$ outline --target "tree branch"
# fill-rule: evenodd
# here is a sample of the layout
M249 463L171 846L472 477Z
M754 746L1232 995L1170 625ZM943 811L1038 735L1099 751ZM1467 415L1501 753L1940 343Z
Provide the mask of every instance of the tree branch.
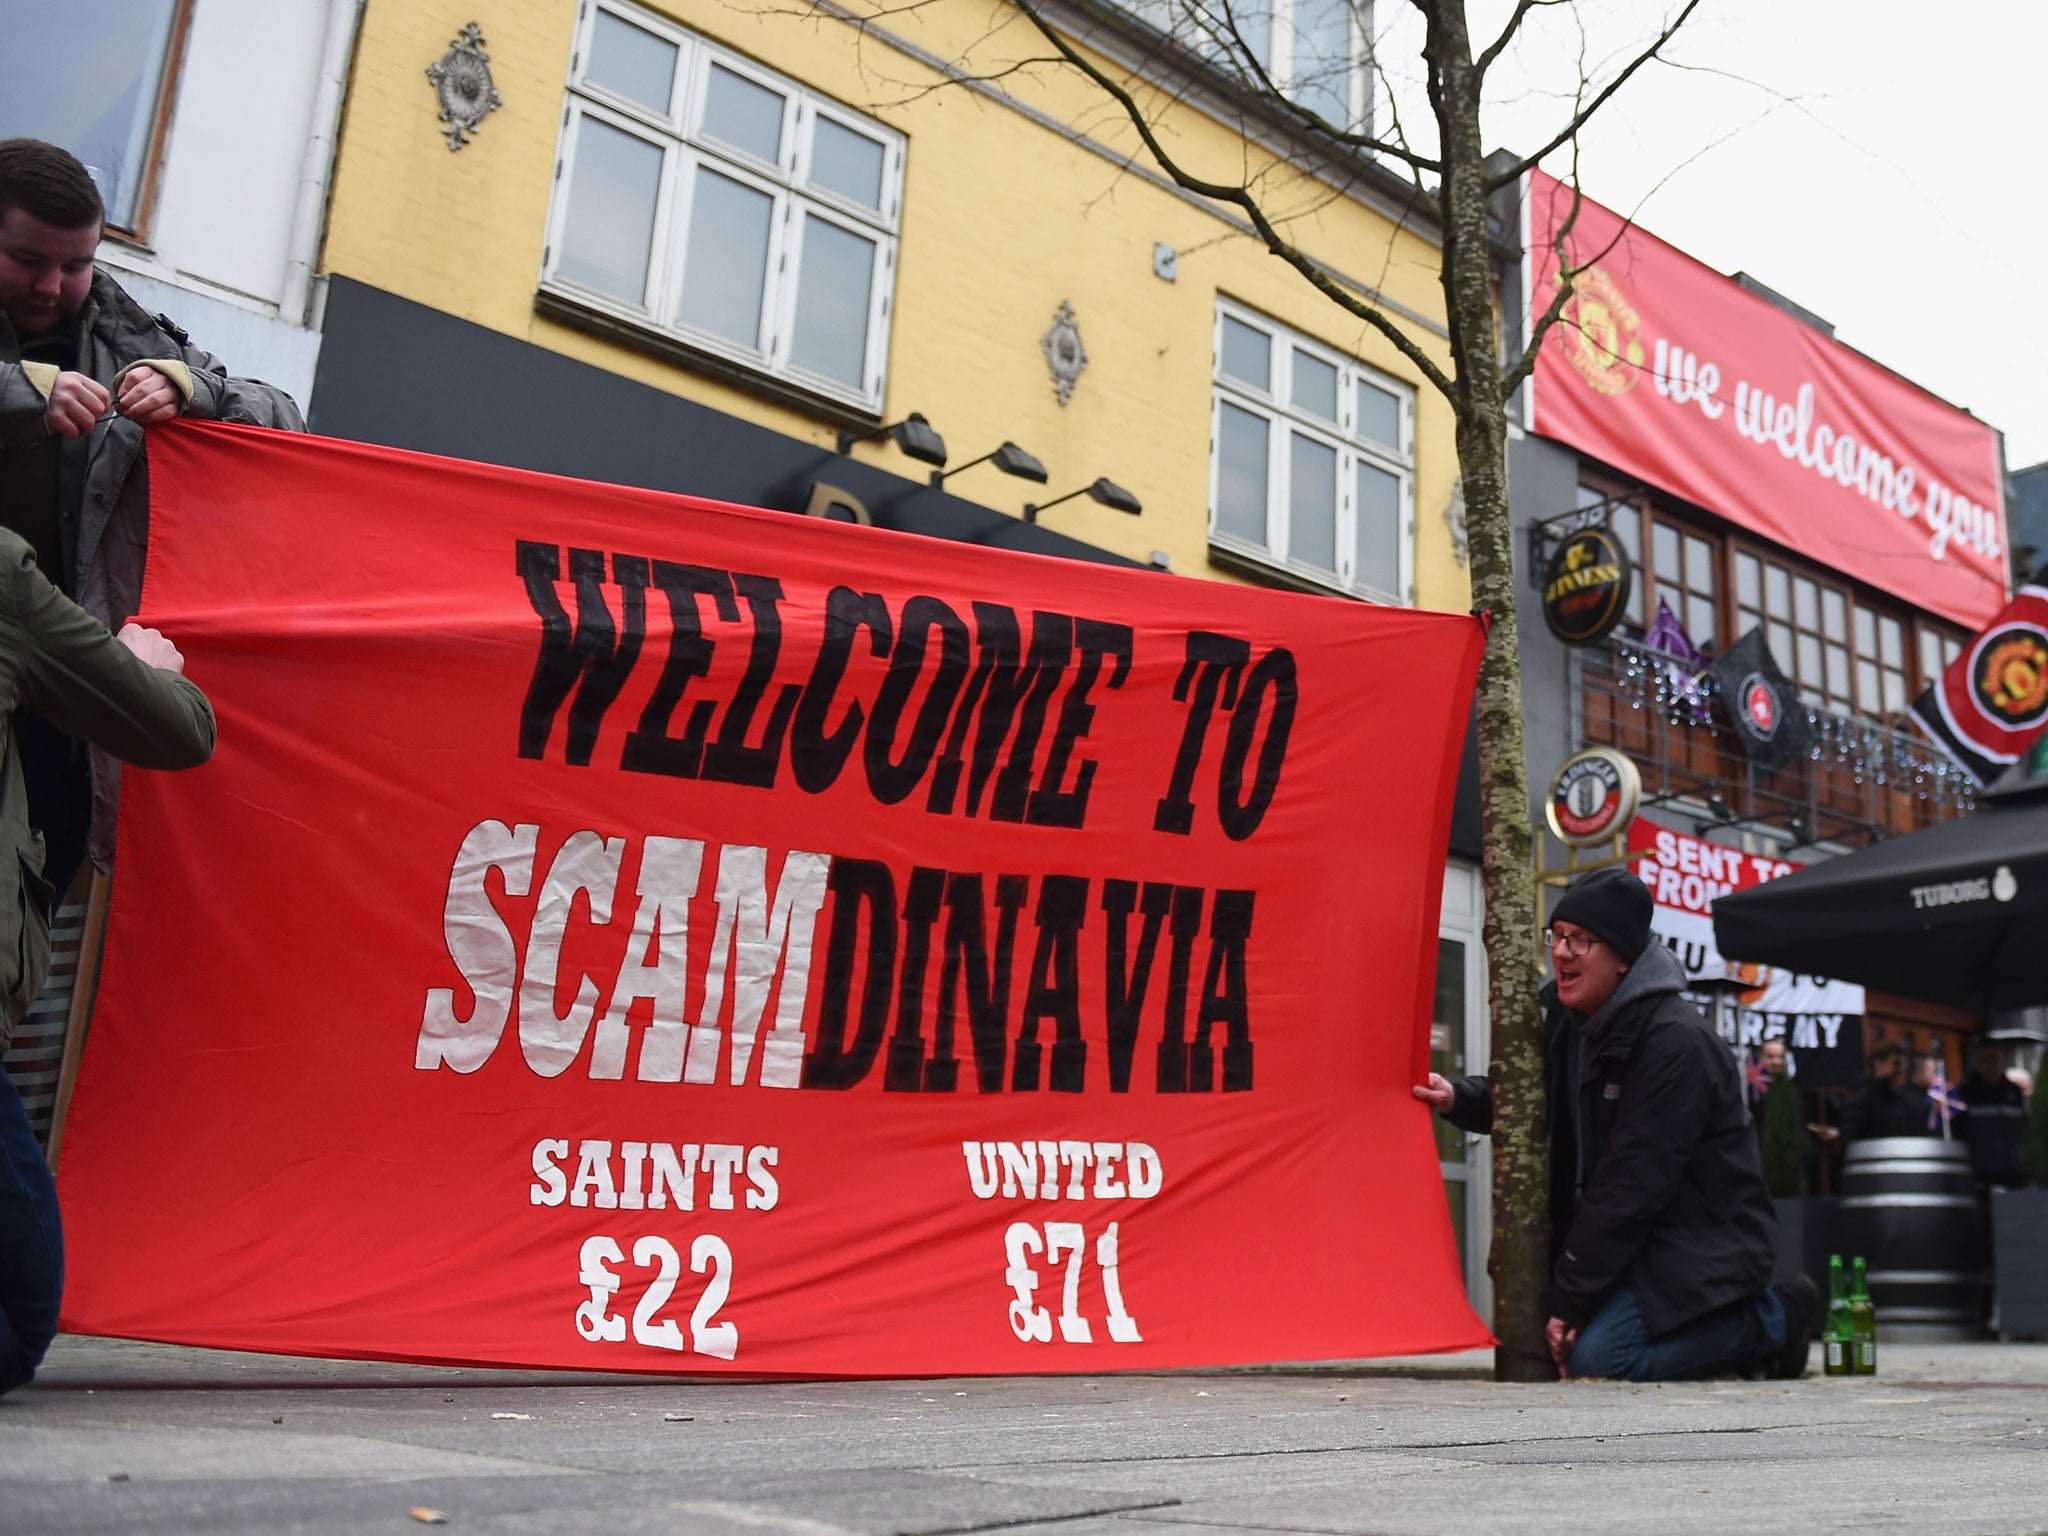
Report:
M1648 48L1639 53L1602 89L1589 101L1578 107L1567 124L1535 153L1518 158L1506 167L1487 177L1485 184L1487 192L1496 191L1512 182L1562 145L1572 140L1590 119L1644 64L1655 58L1699 4L1699 0L1687 1Z
M1475 62L1475 72L1483 78L1490 67L1517 34L1522 23L1530 11L1539 7L1567 3L1569 0L1517 0L1516 7L1499 36L1479 56Z
M1556 253L1559 274L1557 288L1543 315L1532 324L1528 343L1521 355L1502 377L1499 397L1504 406L1533 371L1543 341L1561 317L1564 308L1575 291L1575 278L1590 262L1574 267L1565 258L1569 237L1584 204L1575 173L1572 181L1573 201L1570 210L1555 232L1550 249ZM1534 252L1524 254L1524 261L1532 259Z
M1455 382L1413 339L1377 308L1353 296L1279 232L1258 200L1244 185L1209 181L1186 170L1164 147L1135 97L1058 33L1027 0L1020 0L1020 8L1061 56L1119 104L1155 162L1180 188L1239 209L1270 251L1304 276L1321 294L1378 331L1448 399L1458 399Z

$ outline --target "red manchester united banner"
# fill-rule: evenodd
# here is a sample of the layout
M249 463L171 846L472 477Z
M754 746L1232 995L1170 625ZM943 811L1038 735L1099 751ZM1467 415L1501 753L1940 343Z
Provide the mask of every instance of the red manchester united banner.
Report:
M65 1326L87 1332L276 1351L655 1372L853 1374L1087 1371L1459 1348L1487 1337L1465 1302L1428 1116L1407 1091L1424 1071L1440 884L1455 767L1483 636L1476 620L1214 585L256 430L180 425L154 441L147 619L175 637L221 716L218 757L191 775L128 774L102 985L59 1173L71 1244Z
M1557 291L1557 243L1561 229L1568 258L1581 272L1534 369L1534 429L1817 561L1975 629L1999 610L2006 597L2000 458L1996 435L1986 424L1934 397L1604 208L1539 172L1526 186L1532 314L1545 314Z

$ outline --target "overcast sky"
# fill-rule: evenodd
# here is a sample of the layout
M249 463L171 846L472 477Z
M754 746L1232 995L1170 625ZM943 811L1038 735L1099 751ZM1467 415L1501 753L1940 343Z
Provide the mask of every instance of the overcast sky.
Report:
M1835 325L1838 337L2004 432L2009 468L2048 460L2048 196L2041 184L2048 110L2048 4L2040 0L1957 0L1946 7L1894 0L1704 0L1668 51L1683 68L1648 68L1596 118L1581 147L1581 175L1586 192L1721 272L1744 270ZM1579 39L1562 14L1535 13L1548 24L1506 63L1487 124L1488 144L1527 151L1560 118L1553 92L1571 87ZM1579 0L1595 71L1653 35L1669 0ZM1474 36L1492 37L1507 9L1506 0L1471 0Z

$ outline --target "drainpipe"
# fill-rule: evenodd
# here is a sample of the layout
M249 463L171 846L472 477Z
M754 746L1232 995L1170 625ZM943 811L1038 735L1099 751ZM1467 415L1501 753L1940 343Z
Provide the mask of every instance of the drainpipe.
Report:
M315 263L319 253L347 77L364 0L329 0L319 73L291 229L279 312L282 319L296 326L306 325L309 315Z

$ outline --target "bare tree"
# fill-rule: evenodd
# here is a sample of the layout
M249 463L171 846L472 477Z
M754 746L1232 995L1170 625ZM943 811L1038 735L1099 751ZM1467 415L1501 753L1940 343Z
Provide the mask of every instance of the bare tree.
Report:
M1678 0L1654 31L1603 64L1594 61L1591 35L1567 0L1515 0L1491 40L1474 40L1464 0L1409 0L1402 19L1421 28L1419 83L1428 111L1410 136L1380 48L1371 45L1371 0L1285 0L1291 47L1283 59L1271 46L1279 0L1121 0L1120 7L1151 25L1138 64L1117 63L1091 36L1088 0L1014 0L1051 53L1010 65L1012 71L1048 61L1086 76L1128 121L1151 161L1179 186L1237 214L1267 248L1334 303L1385 337L1452 405L1475 602L1493 618L1479 680L1478 725L1495 1111L1493 1272L1498 1377L1528 1381L1555 1375L1545 1345L1549 1271L1548 1150L1536 939L1539 922L1521 707L1518 628L1507 490L1508 403L1532 367L1538 344L1563 311L1578 270L1565 251L1577 205L1544 255L1563 275L1545 312L1532 317L1527 351L1503 350L1495 307L1497 255L1488 215L1496 197L1542 160L1575 149L1579 132L1672 38L1699 0ZM1437 235L1448 338L1448 367L1417 340L1404 318L1334 277L1287 229L1317 196L1342 196L1360 179L1383 185L1393 176ZM1488 153L1482 133L1482 102L1490 75L1540 12L1563 12L1578 40L1575 75L1555 94L1558 122L1526 153ZM1166 122L1185 98L1159 82L1221 76L1290 147L1269 160L1247 154L1242 175L1226 180L1195 171ZM1364 36L1379 86L1365 103L1351 81L1355 40Z

